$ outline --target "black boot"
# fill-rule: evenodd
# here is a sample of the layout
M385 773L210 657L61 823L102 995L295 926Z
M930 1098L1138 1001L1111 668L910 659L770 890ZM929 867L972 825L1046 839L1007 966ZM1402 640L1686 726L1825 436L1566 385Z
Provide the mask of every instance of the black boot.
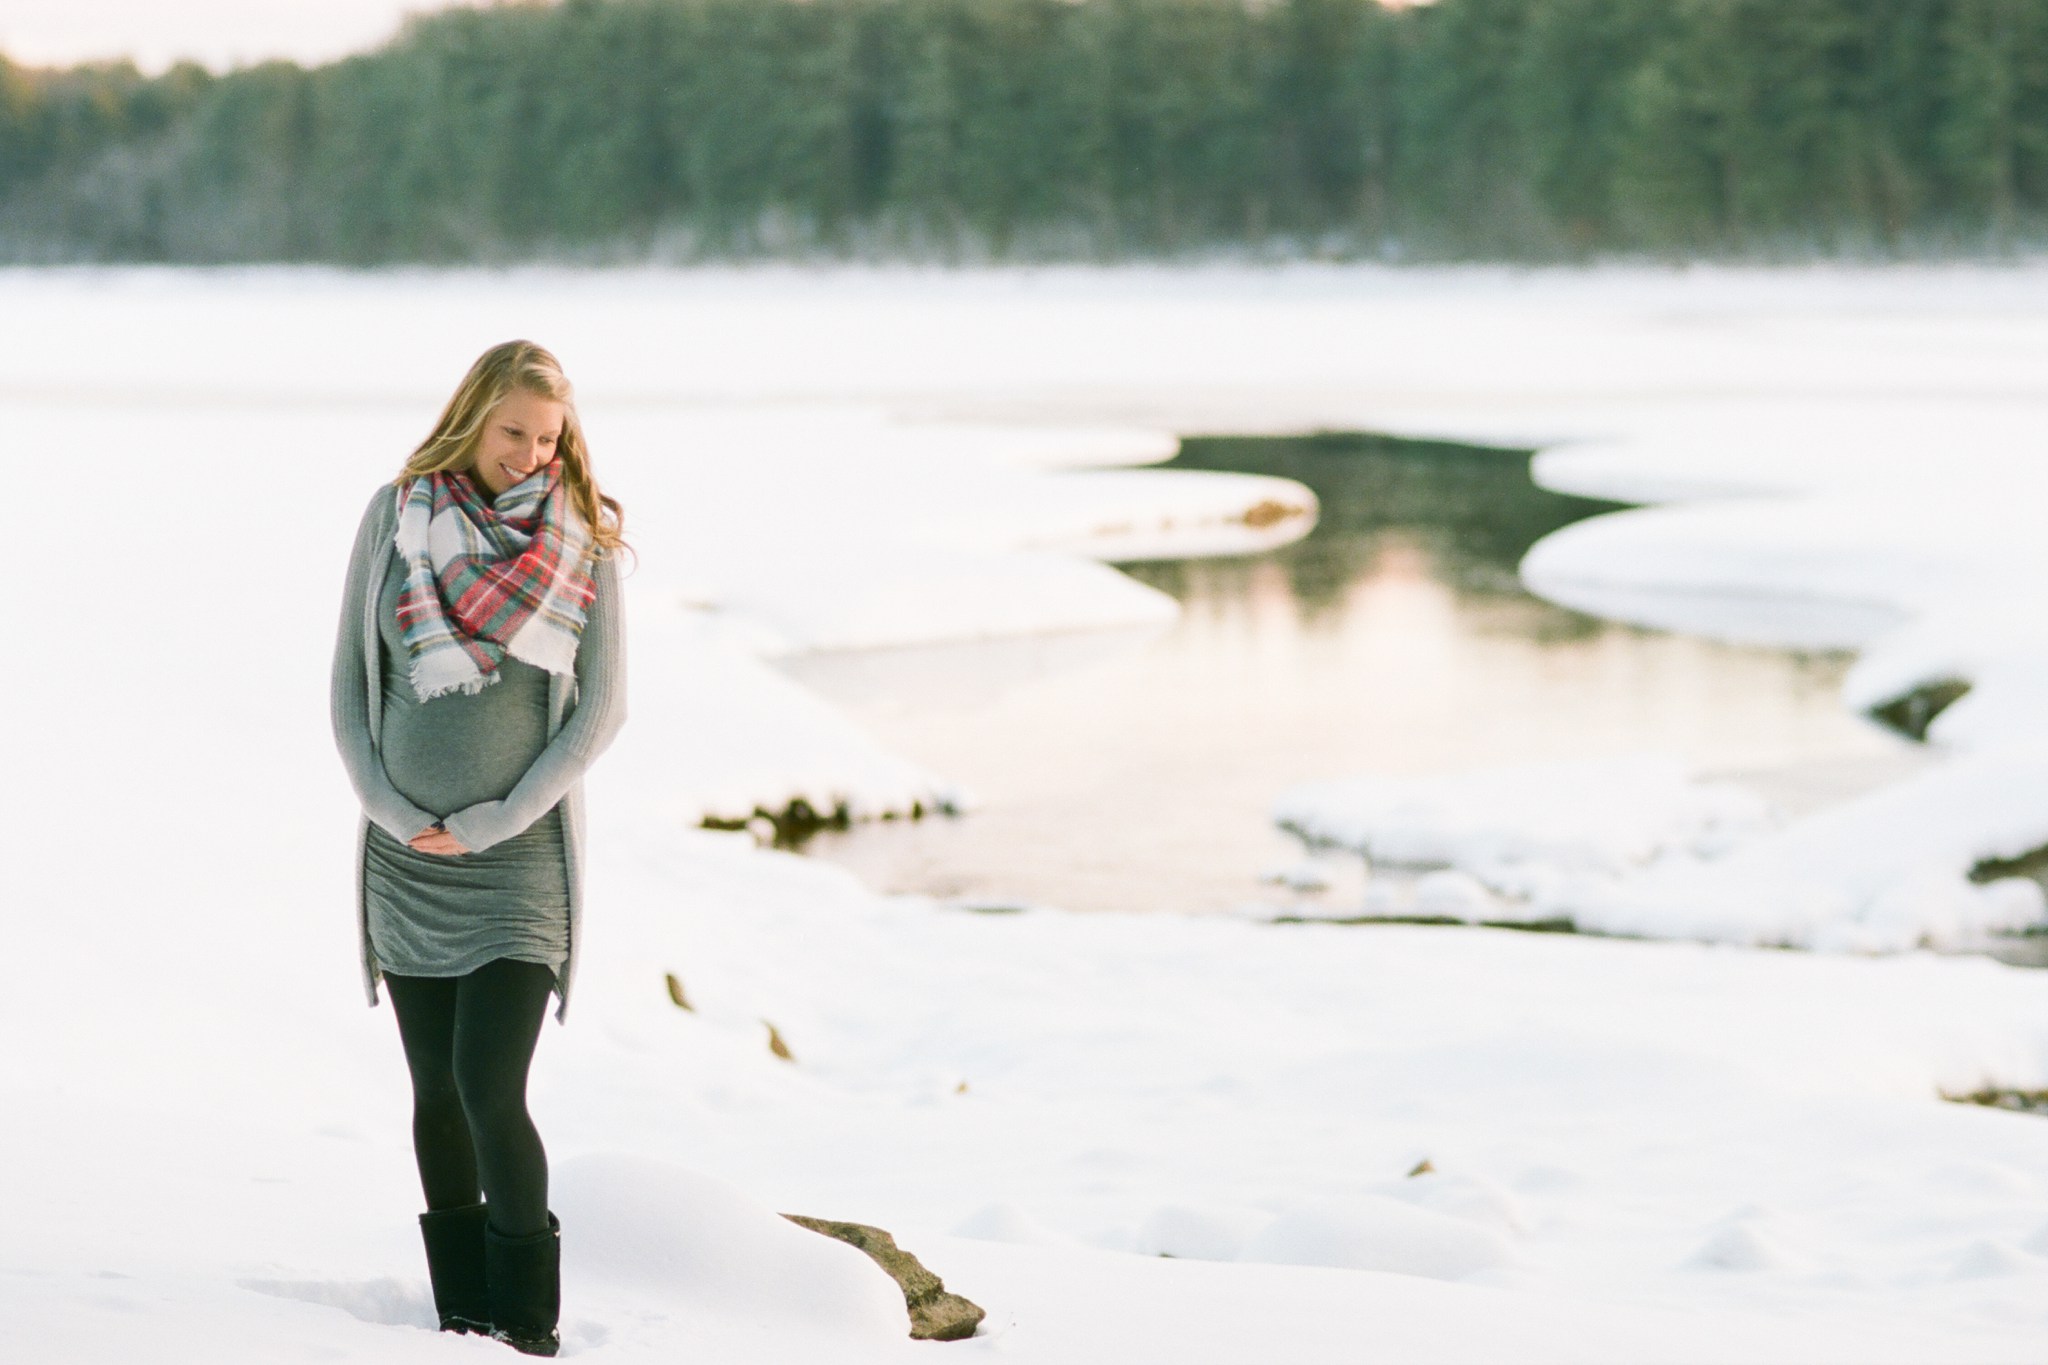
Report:
M556 1216L549 1212L547 1230L526 1236L507 1237L487 1225L484 1235L492 1335L525 1354L552 1357L558 1353L560 1226Z
M435 1305L443 1331L488 1333L491 1329L485 1255L486 1206L478 1204L424 1213L419 1217Z

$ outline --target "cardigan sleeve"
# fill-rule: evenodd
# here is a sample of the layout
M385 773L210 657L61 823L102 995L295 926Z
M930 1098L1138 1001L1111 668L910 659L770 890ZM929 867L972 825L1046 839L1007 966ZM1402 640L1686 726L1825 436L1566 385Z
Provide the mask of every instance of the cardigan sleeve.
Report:
M624 638L619 581L615 554L597 561L593 575L595 595L579 639L574 668L577 690L570 716L504 799L480 802L449 815L442 823L447 832L472 853L521 833L557 804L583 776L586 769L612 742L626 716Z
M380 540L389 534L390 489L382 487L369 504L358 530L347 573L331 675L330 692L331 723L341 758L366 817L402 843L438 822L433 815L418 808L393 786L371 739L368 713L371 660L365 657L364 643L375 604L372 570L379 562Z

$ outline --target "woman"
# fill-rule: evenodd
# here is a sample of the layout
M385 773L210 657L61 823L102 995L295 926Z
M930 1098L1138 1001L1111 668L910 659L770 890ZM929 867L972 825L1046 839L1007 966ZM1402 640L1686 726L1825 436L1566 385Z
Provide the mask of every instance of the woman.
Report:
M576 957L581 879L581 776L624 721L623 641L617 568L622 510L596 487L570 387L553 355L528 341L494 346L475 362L426 440L365 510L350 562L332 676L331 711L337 742L363 811L357 862L358 918L366 989L374 1006L380 978L388 985L413 1086L413 1140L427 1211L420 1216L435 1303L443 1330L488 1332L528 1354L553 1355L559 1348L559 1224L548 1208L546 1154L526 1109L527 1073L551 992L566 1010Z

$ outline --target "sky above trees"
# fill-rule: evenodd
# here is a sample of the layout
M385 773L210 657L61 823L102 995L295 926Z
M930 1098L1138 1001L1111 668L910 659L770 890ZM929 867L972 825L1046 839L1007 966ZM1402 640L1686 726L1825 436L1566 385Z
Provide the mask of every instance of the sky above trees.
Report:
M180 60L195 60L217 71L278 57L312 65L370 47L393 35L404 15L490 0L175 0L7 0L0 7L0 53L23 65L58 66L92 61L129 59L146 72L158 73ZM1396 9L1424 0L1380 0Z
M320 62L376 44L394 33L405 13L444 8L449 0L175 0L6 0L0 7L0 51L18 62L33 65L67 65L82 61L129 58L148 71L159 71L180 59L193 59L218 70L275 57L290 58L305 63Z

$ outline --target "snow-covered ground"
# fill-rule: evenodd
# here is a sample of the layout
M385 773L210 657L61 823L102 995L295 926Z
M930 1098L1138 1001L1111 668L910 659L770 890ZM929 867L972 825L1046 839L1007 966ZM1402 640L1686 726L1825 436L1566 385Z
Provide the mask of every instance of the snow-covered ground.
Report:
M1530 566L1539 589L1706 603L1729 587L1834 623L1860 611L1861 701L1941 674L1979 683L1933 731L1957 756L1912 781L1949 784L1939 808L1915 788L1839 836L1708 801L1731 856L1793 838L1864 869L1877 831L1937 866L2048 834L2024 718L2039 656L2016 630L2038 581L2018 520L2043 486L2026 437L2048 404L2048 271L1546 273L1299 271L654 274L0 273L0 409L11 437L17 559L39 609L8 641L7 927L18 965L0 1007L9 1247L0 1257L7 1357L38 1361L502 1359L503 1348L426 1332L402 1066L387 1013L363 1011L354 980L347 867L354 812L325 731L325 674L344 547L367 488L394 469L469 356L510 334L547 341L578 378L606 482L626 500L642 562L630 578L632 721L593 777L589 952L569 1028L545 1036L534 1089L565 1228L568 1349L590 1359L855 1360L962 1355L1051 1362L2036 1360L2048 1335L2048 1133L2035 1118L1939 1102L1984 1086L2048 1088L2048 990L2040 976L1980 959L1762 952L1731 946L1161 915L975 914L868 892L842 872L690 826L801 797L873 814L952 799L946 777L905 764L768 666L788 651L1160 621L1172 604L1093 561L1172 546L1237 547L1299 534L1314 511L1292 485L1148 473L1176 431L1352 428L1583 443L1578 477L1629 496L1687 500L1566 530ZM778 1220L776 1210L879 1223L990 1314L971 1342L909 1344L889 1285L857 1253ZM1875 404L1954 446L1876 445L1864 468L1672 445L1715 429L1747 443ZM1545 847L1708 856L1724 845L1615 816ZM1833 923L1896 924L1923 902L1881 888ZM1684 774L1638 772L1645 791L1692 792ZM1758 629L1737 612L1683 628Z

